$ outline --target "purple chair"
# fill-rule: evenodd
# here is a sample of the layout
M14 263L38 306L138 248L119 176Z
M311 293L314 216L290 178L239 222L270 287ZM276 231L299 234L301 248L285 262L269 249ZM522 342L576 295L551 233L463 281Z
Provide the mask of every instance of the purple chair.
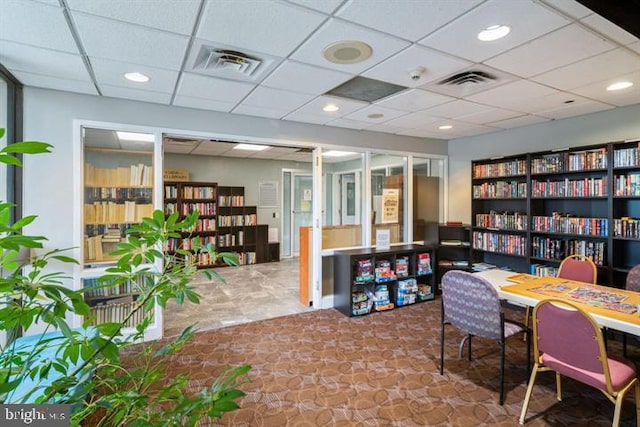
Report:
M465 340L468 344L468 357L471 361L471 338L475 336L497 340L501 346L500 383L500 405L504 404L505 340L510 337L519 333L524 333L528 337L527 328L521 323L505 320L497 291L490 283L483 278L472 273L456 270L452 270L443 275L441 284L442 290L442 300L441 358L440 371L442 376L444 368L444 354L445 326L449 323L467 335L459 345L459 357L462 356ZM527 337L527 377L529 373L530 349L529 340Z
M557 277L594 284L597 282L597 266L591 259L583 255L572 255L565 258L561 263L558 269Z
M631 291L640 292L640 265L637 265L630 269L627 275L625 285L625 289ZM622 337L623 341L623 354L625 358L627 355L627 334L623 333Z
M590 315L578 307L560 300L549 299L538 302L533 311L533 324L534 364L519 421L523 425L535 382L537 372L552 371L556 372L556 387L557 399L561 401L561 376L565 376L598 389L615 405L613 427L619 426L621 407L625 394L633 388L635 392L636 414L638 425L640 425L640 384L637 379L635 365L627 360L607 356L602 331Z

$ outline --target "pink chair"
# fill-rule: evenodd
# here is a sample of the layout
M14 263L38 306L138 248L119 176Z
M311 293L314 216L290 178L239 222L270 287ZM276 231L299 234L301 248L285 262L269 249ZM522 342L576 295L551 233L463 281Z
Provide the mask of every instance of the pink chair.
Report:
M562 278L595 284L597 281L597 266L591 259L583 255L572 255L565 258L561 263L559 267L557 276Z
M625 285L625 289L636 292L640 292L640 265L637 265L630 269L627 275ZM625 358L627 355L627 334L623 333L622 337L623 341L623 354Z
M598 389L615 405L613 427L619 426L622 402L626 393L633 388L635 392L636 416L638 425L640 425L640 384L636 377L636 369L633 363L625 359L611 357L607 356L601 329L591 316L578 307L560 300L548 299L538 303L533 311L534 366L525 397L519 422L523 425L535 382L537 372L552 371L556 372L556 387L557 399L561 401L561 376L565 376Z

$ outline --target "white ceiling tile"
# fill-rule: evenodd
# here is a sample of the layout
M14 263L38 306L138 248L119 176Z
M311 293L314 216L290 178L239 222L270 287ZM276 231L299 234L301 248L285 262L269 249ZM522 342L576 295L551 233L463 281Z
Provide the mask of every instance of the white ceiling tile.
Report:
M237 104L233 102L227 102L195 97L190 96L176 95L172 105L191 108L226 112L230 112Z
M353 75L332 70L317 67L293 61L285 61L270 75L266 79L262 81L262 85L269 87L280 89L286 89L295 92L313 94L317 95L322 94L351 79Z
M127 99L164 104L169 104L171 100L171 93L153 92L155 91L135 89L129 87L115 86L104 84L100 85L100 89L104 96L110 97Z
M146 90L154 92L173 93L180 72L140 65L132 66L127 63L107 60L98 58L91 58L90 60L96 77L100 85L107 84L115 86L126 87L136 90ZM138 83L127 80L123 75L128 72L140 72L145 74L151 78L147 83Z
M339 17L384 32L412 41L416 41L444 25L479 4L482 0L460 0L432 1L376 2L373 8L371 0L351 0L335 14Z
M343 118L339 118L326 123L327 126L332 126L346 128L356 129L360 130L363 129L371 123L362 121Z
M304 111L297 110L287 115L282 118L284 120L291 121L308 123L317 124L324 124L328 122L337 118L338 116L331 117L318 114L311 113Z
M640 71L636 72L630 73L587 85L579 88L573 89L571 92L603 102L614 105L619 106L631 105L640 103ZM633 83L633 86L625 90L613 91L607 91L605 88L611 84L620 81L629 81Z
M377 65L366 71L363 76L389 82L408 87L416 87L423 84L434 81L470 66L470 62L455 58L445 54L437 52L431 49L417 45L412 46L396 54ZM413 80L409 71L419 67L424 68L424 72L419 79Z
M542 0L547 4L568 15L573 18L579 19L584 17L593 13L590 9L573 0Z
M60 4L59 0L33 0L41 3L45 3L54 6L60 6ZM24 1L22 0L13 0L16 1Z
M242 104L233 109L233 113L254 116L270 118L275 119L279 119L287 114L291 110L284 110L273 108L269 108L250 106Z
M288 0L289 2L301 5L324 13L330 14L334 12L339 5L343 3L343 0L324 0L320 1L316 0Z
M403 128L418 129L429 128L433 127L429 125L436 121L440 120L442 118L434 117L423 111L408 114L388 121L383 124L386 126L391 126Z
M506 129L530 125L545 122L551 120L543 117L528 115L519 117L490 123L494 126Z
M639 40L638 38L608 20L597 14L593 14L581 20L581 22L589 27L623 45L629 44Z
M303 62L354 74L358 74L408 46L409 42L378 32L366 29L359 26L335 19L331 19L309 38L290 58ZM322 52L329 46L344 40L357 40L366 43L372 47L373 52L370 58L362 62L354 64L335 64L325 59Z
M563 90L568 90L603 80L612 75L620 75L640 69L640 56L634 54L623 48L619 48L567 66L533 77L532 79L541 83Z
M321 96L301 107L298 111L303 114L316 115L329 118L329 120L342 117L369 105L368 103L360 101L355 101L337 97L327 96ZM321 109L328 104L333 104L339 107L339 110L334 112L326 112Z
M385 98L383 100L375 102L375 105L386 107L409 112L421 110L455 100L454 98L419 89L412 89L403 91L398 94Z
M40 87L50 89L96 95L98 94L96 88L90 80L76 80L66 79L21 71L12 72L17 79L26 86Z
M456 117L456 119L466 122L477 124L484 124L516 117L524 115L521 113L497 108L462 116Z
M248 83L230 81L188 73L183 73L181 79L177 92L178 95L200 98L205 98L214 101L221 101L227 103L231 103L235 106L256 86Z
M567 18L548 9L544 6L530 1L512 1L507 3L503 0L489 0L441 29L423 39L419 43L463 58L478 62L482 61L569 23ZM488 27L495 24L511 26L511 32L504 38L490 42L482 42L477 39L477 34Z
M324 15L289 4L263 1L240 1L231 3L224 1L210 1L206 4L197 34L198 38L219 42L241 48L245 48L281 57L286 57L310 34L325 20Z
M128 0L67 0L70 9L89 13L122 21L186 35L190 35L195 24L200 0L182 0L178 1L172 0L134 1Z
M41 48L0 40L0 62L7 68L11 70L30 72L36 70L41 74L75 80L84 80L88 81L90 78L89 74L80 55Z
M189 39L188 37L153 29L149 29L134 25L76 12L74 18L80 34L81 39L88 56L146 65L154 67L176 70L180 70Z
M550 95L558 92L557 90L532 82L524 80L520 80L492 89L471 96L467 98L472 101L494 106L510 109L515 105L519 105L526 100Z
M292 111L312 100L316 96L307 94L303 94L277 89L262 87L257 87L254 91L249 94L242 102L243 105L266 108L273 106L275 109Z
M452 118L479 112L491 110L491 107L463 100L458 100L444 104L424 110L425 113L435 117Z
M590 57L615 48L615 45L603 39L584 29L579 24L572 24L537 39L485 62L489 65L524 77L528 77Z
M627 45L627 47L631 49L640 54L640 41L638 42L637 42Z
M366 107L345 116L348 119L371 123L382 123L407 114L405 111L396 110L388 108L383 107L378 105L371 105ZM381 114L384 116L377 118L372 118L368 116L372 115L376 115Z
M5 0L0 2L0 39L7 40L40 47L78 54L78 49L64 17L62 8L42 3L13 0Z
M553 119L561 119L605 110L615 108L614 106L591 100L586 100L583 102L566 104L555 109L537 112L537 115Z

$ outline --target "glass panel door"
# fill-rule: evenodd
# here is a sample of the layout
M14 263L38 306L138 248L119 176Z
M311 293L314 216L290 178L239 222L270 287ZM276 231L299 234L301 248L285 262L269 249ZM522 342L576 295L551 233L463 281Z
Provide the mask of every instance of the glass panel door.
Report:
M293 202L293 208L291 211L291 222L293 226L292 231L293 242L292 249L293 255L299 255L300 236L299 227L311 226L312 222L312 183L313 185L312 175L306 174L293 174L292 198Z

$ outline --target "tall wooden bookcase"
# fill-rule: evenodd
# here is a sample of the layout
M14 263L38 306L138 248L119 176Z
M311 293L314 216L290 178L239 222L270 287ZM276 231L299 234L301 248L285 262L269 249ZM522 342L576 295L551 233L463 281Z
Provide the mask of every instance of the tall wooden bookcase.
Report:
M475 262L486 262L534 274L554 274L561 260L570 254L583 254L591 257L598 266L598 282L617 287L623 287L629 269L640 262L640 142L636 140L517 155L503 158L472 161L472 184L473 188L472 213L472 255Z

